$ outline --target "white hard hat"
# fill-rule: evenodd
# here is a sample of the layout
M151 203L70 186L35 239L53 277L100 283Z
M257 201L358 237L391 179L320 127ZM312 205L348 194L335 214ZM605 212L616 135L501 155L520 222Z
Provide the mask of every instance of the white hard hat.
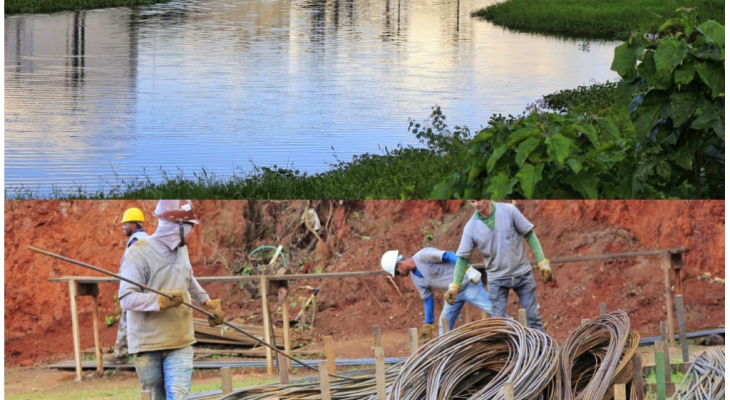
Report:
M384 253L381 259L381 266L383 270L384 270L393 276L395 276L396 267L398 261L402 260L402 256L400 256L398 250L391 250Z

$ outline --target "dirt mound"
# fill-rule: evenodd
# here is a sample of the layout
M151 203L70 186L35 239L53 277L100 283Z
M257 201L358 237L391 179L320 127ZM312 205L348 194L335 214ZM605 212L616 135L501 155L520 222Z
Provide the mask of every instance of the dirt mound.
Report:
M202 221L188 242L196 276L239 274L257 264L248 254L264 245L283 245L288 268L303 273L378 270L381 253L394 248L409 255L428 245L454 251L458 246L462 229L474 211L461 201L360 201L352 202L320 201L196 201ZM139 206L149 219L144 228L151 234L156 223L151 216L156 201L5 201L5 363L10 365L67 358L73 350L67 285L48 282L48 278L73 275L101 276L95 272L26 250L25 245L32 245L116 272L126 243L119 222L125 208ZM689 331L724 326L724 201L529 201L515 203L536 226L535 230L549 258L680 247L689 247L690 253L685 255L682 282ZM546 285L538 282L538 295L546 331L561 342L582 319L597 314L599 302L606 302L609 310L620 308L631 314L632 326L647 335L655 334L664 315L663 279L658 256L554 265L556 282ZM305 285L320 287L312 335L318 340L323 335L332 335L343 340L371 335L373 325L380 325L385 338L405 336L407 328L421 326L424 308L409 278L374 277L302 281L291 286L294 316L309 293ZM212 297L221 297L229 317L261 323L260 302L235 283L205 284ZM88 298L79 299L82 348L92 345L91 308ZM99 301L101 317L114 315L117 285L101 284ZM316 236L302 223L303 210L314 207L322 225ZM111 347L116 335L116 327L102 329L102 345ZM508 313L516 316L518 306L516 297L511 294ZM386 350L386 354L400 354L403 349ZM272 297L272 310L278 309Z

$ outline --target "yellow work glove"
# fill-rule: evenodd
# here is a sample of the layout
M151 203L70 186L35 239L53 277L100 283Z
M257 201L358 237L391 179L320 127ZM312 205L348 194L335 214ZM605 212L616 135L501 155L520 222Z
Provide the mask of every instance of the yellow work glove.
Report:
M222 324L225 319L225 315L221 307L221 299L215 299L213 300L209 300L204 303L205 310L214 315L208 317L208 322L211 327Z
M160 292L173 296L170 298L158 294L158 301L160 308L160 310L164 310L173 307L177 307L181 305L183 301L183 293L178 290L167 291L162 289Z
M432 324L423 324L418 340L420 345L422 345L427 342L431 340L432 340L433 336L434 325Z
M451 283L450 282L448 291L445 294L445 301L450 305L454 305L455 303L456 298L460 290L460 285L459 285L455 283Z
M543 259L542 261L538 262L537 266L539 274L540 279L545 283L552 281L552 271L550 267L550 261L547 259Z

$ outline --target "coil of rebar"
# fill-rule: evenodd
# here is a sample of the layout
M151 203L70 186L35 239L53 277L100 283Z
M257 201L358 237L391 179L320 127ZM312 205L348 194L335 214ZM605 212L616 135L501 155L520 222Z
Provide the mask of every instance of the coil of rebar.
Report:
M504 318L490 318L468 324L427 343L408 359L393 384L388 399L395 400L487 399L492 400L504 399L504 384L509 381L514 385L514 399L541 399L544 391L551 392L558 363L558 346L554 340L540 331L523 327L516 321Z
M674 400L720 400L725 399L725 351L723 347L710 347L697 357L691 364L687 373L672 398Z

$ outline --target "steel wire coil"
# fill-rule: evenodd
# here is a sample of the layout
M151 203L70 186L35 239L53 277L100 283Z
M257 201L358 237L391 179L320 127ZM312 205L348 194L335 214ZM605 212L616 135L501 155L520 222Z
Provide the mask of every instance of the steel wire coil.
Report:
M687 373L681 383L679 389L672 397L673 400L720 400L725 399L725 351L723 347L710 347L697 357L691 364Z
M540 331L523 327L516 321L504 318L491 318L474 322L461 327L427 343L407 360L389 391L388 400L409 400L478 399L493 400L504 399L504 383L513 382L515 399L525 400L542 399L545 392L551 393L558 362L558 346L554 340Z

